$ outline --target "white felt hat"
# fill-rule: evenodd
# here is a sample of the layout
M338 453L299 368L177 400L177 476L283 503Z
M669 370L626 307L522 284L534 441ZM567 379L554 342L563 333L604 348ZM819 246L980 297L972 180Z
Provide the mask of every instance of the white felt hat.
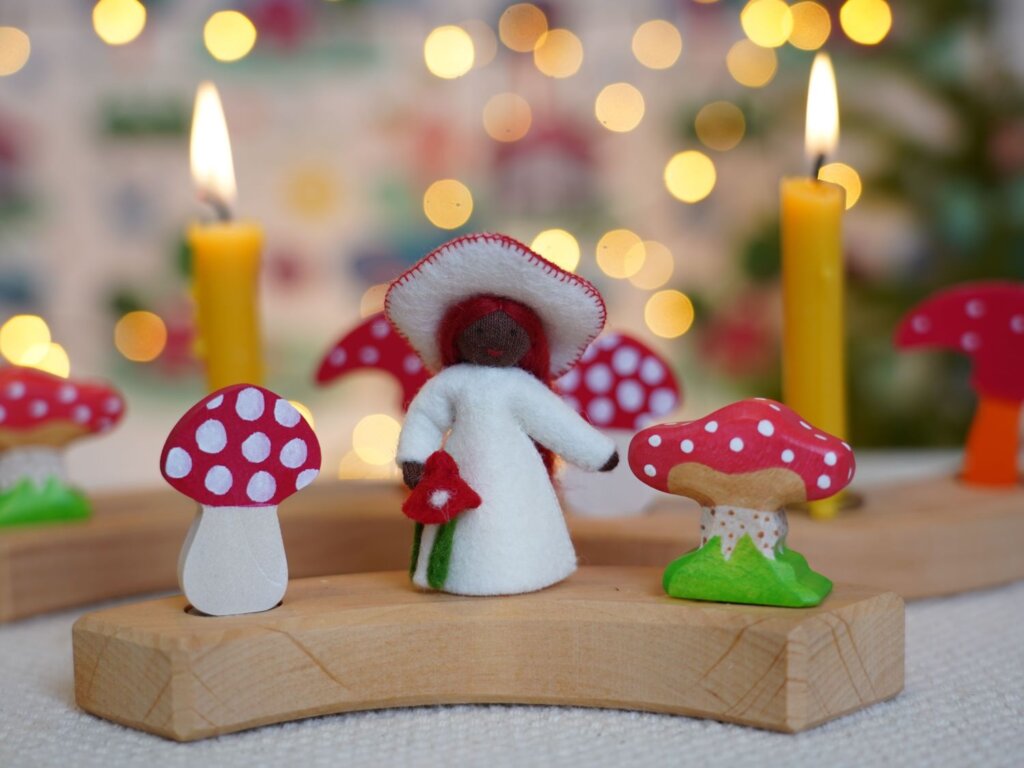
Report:
M590 282L549 262L516 240L499 234L473 234L457 238L437 248L395 280L386 294L385 311L389 319L420 355L427 368L435 372L443 366L438 342L439 328L448 309L466 299L479 295L491 295L519 301L537 313L547 334L551 357L551 375L556 378L569 370L604 326L606 311L602 296Z

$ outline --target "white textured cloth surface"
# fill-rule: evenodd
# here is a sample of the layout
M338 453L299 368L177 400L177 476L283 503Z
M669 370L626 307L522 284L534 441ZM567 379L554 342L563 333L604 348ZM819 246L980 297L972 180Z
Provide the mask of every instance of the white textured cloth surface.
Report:
M674 716L562 708L487 706L407 709L325 717L180 745L103 721L78 711L73 704L70 628L79 610L0 627L0 766L7 768L62 766L244 766L271 765L332 766L431 765L454 766L660 766L674 765L781 766L1021 766L1024 758L1024 582L1000 589L909 604L907 618L907 689L895 699L799 735L787 735Z

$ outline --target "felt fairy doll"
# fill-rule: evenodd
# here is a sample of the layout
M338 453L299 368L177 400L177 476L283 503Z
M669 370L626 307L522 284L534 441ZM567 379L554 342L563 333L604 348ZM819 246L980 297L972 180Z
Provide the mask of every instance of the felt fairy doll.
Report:
M428 483L440 456L446 460L444 472L455 473L474 505L446 522L417 525L411 572L416 586L467 595L513 594L538 590L563 580L576 569L576 557L551 479L553 453L586 470L611 471L619 461L614 442L586 422L552 390L549 382L570 370L604 325L605 307L599 292L587 281L552 264L511 238L490 233L457 238L433 251L392 283L386 297L386 317L416 350L429 370L435 373L411 402L400 437L397 460L409 488ZM452 495L446 490L435 490L430 498L444 502Z

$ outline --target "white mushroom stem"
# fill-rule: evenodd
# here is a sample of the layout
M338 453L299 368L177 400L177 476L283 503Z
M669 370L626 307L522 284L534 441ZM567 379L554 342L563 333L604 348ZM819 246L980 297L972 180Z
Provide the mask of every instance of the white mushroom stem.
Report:
M179 585L193 608L208 615L230 615L266 611L276 606L284 596L288 580L288 567L278 519L276 506L250 507L224 507L202 506L191 526L180 554L178 566Z
M706 545L714 536L719 536L724 559L729 560L736 546L744 535L749 536L759 552L769 559L774 559L776 551L782 552L785 547L785 538L788 531L788 524L785 510L771 511L751 509L727 505L719 505L712 507L703 507L701 523L701 546Z
M33 445L12 448L0 453L0 491L5 491L15 486L23 479L28 479L39 487L43 487L48 479L54 478L60 481L66 481L66 472L63 457L63 450L49 446L40 446Z

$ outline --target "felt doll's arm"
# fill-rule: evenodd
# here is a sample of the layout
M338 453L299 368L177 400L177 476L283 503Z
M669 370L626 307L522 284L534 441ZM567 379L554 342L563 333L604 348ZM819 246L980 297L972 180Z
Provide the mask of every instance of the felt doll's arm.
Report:
M413 400L408 409L400 435L396 459L399 468L409 462L424 463L430 455L441 448L445 434L450 428L454 419L449 389L443 376L439 375L428 381Z
M531 438L569 462L589 471L602 470L611 462L616 453L614 441L589 424L557 395L537 380L532 380L531 384L521 392L517 402L517 416L524 429Z

